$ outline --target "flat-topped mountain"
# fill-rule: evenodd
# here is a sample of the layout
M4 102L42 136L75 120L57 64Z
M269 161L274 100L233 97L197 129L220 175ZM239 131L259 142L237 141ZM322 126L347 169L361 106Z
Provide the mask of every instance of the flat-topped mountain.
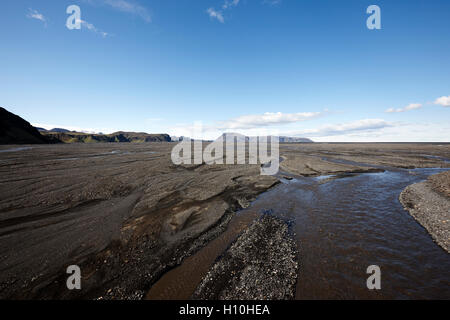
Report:
M308 138L294 137L280 136L279 138L279 142L282 143L314 143L314 141Z
M295 137L279 136L279 142L282 143L313 143L313 141L312 140L307 138ZM225 133L221 135L221 138L226 141L226 140L231 138L236 137L236 141L239 142L249 141L250 137L237 133Z
M238 142L247 142L249 141L251 137L247 136L237 133L224 133L216 139L216 141L220 139L224 141L228 140L233 139ZM279 136L279 142L282 143L314 143L314 141L308 138L294 137L283 136ZM172 142L176 142L186 140L195 140L188 137L181 136L179 137L175 136L171 136ZM202 140L206 142L211 140Z

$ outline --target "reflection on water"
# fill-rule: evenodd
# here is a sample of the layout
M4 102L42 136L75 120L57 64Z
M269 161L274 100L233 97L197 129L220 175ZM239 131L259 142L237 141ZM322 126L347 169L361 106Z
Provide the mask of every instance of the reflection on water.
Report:
M190 299L197 286L208 271L210 267L221 253L225 251L232 243L237 236L257 218L257 214L248 213L243 215L237 215L228 225L226 230L218 237L210 242L197 253L185 259L181 265L173 269L167 273L154 285L146 295L146 299L153 300L185 300Z
M18 147L16 148L7 149L3 150L0 150L0 153L15 152L23 151L32 149L32 147Z
M388 171L380 173L363 174L329 181L322 184L317 179L299 178L288 182L266 193L253 204L251 210L264 210L269 208L278 216L294 221L293 227L300 250L300 267L296 298L300 299L353 298L450 298L450 255L432 241L431 237L403 208L398 200L399 193L408 185L423 180L428 176L446 169L414 169L412 174L405 170ZM366 289L366 268L370 265L377 265L381 267L382 277L382 290L374 292Z
M445 158L443 157L431 155L421 155L424 157L428 159L437 160L438 160L442 161L446 163L450 163L450 159Z

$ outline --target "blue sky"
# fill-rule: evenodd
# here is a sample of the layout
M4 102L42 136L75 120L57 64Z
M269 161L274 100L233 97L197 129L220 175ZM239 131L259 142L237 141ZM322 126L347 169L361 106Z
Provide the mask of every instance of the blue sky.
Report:
M0 2L0 105L36 125L102 132L126 131L165 132L174 135L193 135L190 129L196 121L202 121L205 138L212 139L224 131L258 134L264 132L311 137L314 141L450 141L450 0L417 1L413 0L380 1L350 0L239 0L69 0L17 0ZM81 8L82 30L66 29L66 7L74 4ZM368 30L366 8L373 3L381 8L381 30Z

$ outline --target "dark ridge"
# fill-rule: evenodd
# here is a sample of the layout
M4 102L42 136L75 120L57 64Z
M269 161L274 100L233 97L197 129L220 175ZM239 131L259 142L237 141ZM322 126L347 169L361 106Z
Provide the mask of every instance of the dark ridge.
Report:
M40 134L40 132L28 122L16 115L12 113L1 107L0 108L0 144L46 144L54 142L59 142L52 139L50 139Z
M97 134L77 132L70 131L62 128L56 128L49 130L33 127L30 123L18 116L0 107L0 144L36 144L63 143L90 143L113 142L138 143L151 142L171 142L171 137L167 134L152 134L133 132L117 132L110 134Z

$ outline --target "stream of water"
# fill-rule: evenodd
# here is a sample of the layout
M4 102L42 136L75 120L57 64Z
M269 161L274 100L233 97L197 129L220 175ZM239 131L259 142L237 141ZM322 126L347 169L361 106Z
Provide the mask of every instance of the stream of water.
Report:
M290 181L283 179L281 184L263 194L248 208L238 213L231 223L227 231L180 265L163 276L149 292L148 299L188 299L214 261L237 236L244 226L249 224L255 216L269 210L272 214L293 222L292 226L299 249L299 269L296 299L450 299L450 255L435 243L425 229L413 219L398 201L399 194L407 185L424 180L430 175L449 169L418 169L412 170L395 169L377 173L369 173L339 178L329 177L309 178L297 177ZM366 284L367 277L366 270L369 265L378 265L381 269L381 290L368 290Z

